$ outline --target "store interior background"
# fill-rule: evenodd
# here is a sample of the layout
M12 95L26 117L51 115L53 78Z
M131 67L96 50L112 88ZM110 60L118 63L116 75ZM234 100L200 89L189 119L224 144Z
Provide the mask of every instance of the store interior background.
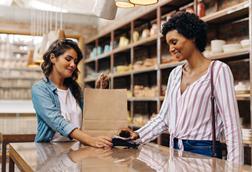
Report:
M178 0L159 0L158 4L147 6L137 6L133 8L118 8L114 20L108 20L96 15L94 8L95 0L5 0L0 2L0 76L1 80L0 87L0 131L10 131L18 133L36 133L36 118L31 102L31 86L43 76L39 65L29 61L29 50L36 47L43 40L43 34L49 31L51 21L53 30L62 29L66 36L79 42L85 58L79 65L81 73L79 82L82 87L94 87L95 78L103 71L111 76L111 88L126 88L128 93L129 127L139 128L158 112L162 103L166 84L169 73L177 64L171 61L164 38L157 33L141 39L143 31L147 27L150 31L154 23L160 25L174 9L194 8L196 0L186 0L182 2ZM218 5L215 10L206 10L205 20L210 23L208 49L208 55L211 40L223 39L230 43L236 43L246 39L251 41L252 15L250 4L252 0L214 0ZM252 155L251 148L252 144L251 119L251 71L250 67L252 63L251 50L251 45L245 48L241 48L233 52L223 52L210 55L212 58L222 60L230 66L234 75L241 121L246 142L244 142L245 154L245 164L251 164ZM154 142L164 145L168 145L168 133L165 133ZM139 34L139 39L133 42L135 29ZM126 37L127 41L123 41L119 46L121 37ZM105 53L104 48L109 44L109 50ZM46 10L51 9L58 12L46 12Z

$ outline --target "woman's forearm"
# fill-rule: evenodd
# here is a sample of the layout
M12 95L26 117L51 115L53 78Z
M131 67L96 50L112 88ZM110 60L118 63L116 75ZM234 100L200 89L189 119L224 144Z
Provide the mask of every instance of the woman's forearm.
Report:
M77 128L75 129L71 132L69 136L72 138L77 140L86 145L90 145L90 140L93 138L79 129Z

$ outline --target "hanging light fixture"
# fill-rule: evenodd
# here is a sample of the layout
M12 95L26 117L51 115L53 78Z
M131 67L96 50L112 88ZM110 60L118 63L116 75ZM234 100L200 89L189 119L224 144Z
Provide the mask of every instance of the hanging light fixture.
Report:
M130 2L128 1L130 0L115 0L116 4L117 7L124 8L131 8L135 6L136 5Z
M117 6L116 5L115 0L96 0L92 11L93 11L96 16L109 20L113 20L115 18L117 10Z
M159 2L158 1L158 0L129 0L129 2L137 5L151 5Z

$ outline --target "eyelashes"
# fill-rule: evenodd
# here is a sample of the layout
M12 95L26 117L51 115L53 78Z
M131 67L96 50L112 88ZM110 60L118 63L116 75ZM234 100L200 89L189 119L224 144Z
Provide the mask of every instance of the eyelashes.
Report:
M69 62L72 60L73 60L73 58L69 56L65 57L65 60ZM79 61L77 59L73 62L77 65Z

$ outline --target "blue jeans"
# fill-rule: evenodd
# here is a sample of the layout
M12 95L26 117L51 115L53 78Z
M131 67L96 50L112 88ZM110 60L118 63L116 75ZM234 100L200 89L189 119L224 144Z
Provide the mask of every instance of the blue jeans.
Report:
M184 151L188 151L190 152L212 157L212 141L198 140L182 140L184 148ZM222 157L221 143L218 141L216 141L216 157L221 159ZM174 138L174 148L177 149L178 149L178 139L176 138Z

